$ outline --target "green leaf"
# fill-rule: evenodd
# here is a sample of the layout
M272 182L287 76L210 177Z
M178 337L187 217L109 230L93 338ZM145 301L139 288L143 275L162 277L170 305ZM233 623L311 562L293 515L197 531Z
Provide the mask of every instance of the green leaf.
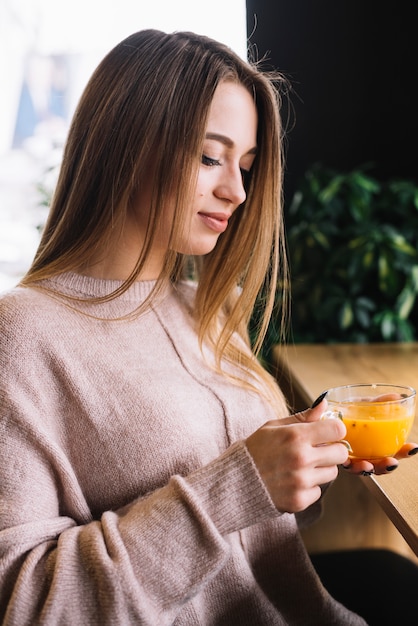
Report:
M401 234L396 234L391 237L391 241L393 248L406 254L412 256L417 256L417 250L410 244L407 241Z
M372 194L377 194L380 190L380 184L373 179L358 171L352 173L351 178L353 182L363 189L367 191Z
M397 333L399 341L410 342L415 340L414 330L411 324L406 320L399 320L398 329Z
M346 329L350 327L352 325L354 317L352 307L350 302L345 302L341 310L340 315L340 325L342 329Z
M396 310L400 319L407 319L412 309L415 302L416 297L416 293L408 287L405 287L401 292L398 297L396 303Z
M410 270L410 278L412 287L416 293L417 291L418 293L418 265L414 265Z
M329 249L330 247L330 243L327 237L321 231L317 230L316 230L312 232L312 236L317 243L324 248Z
M388 260L387 256L385 254L381 253L378 260L379 285L382 290L385 291L387 286L387 281L390 271Z
M367 310L371 311L375 310L376 307L374 302L369 298L365 297L359 297L357 300L358 305Z
M392 337L394 330L393 317L392 313L388 312L383 316L381 324L381 329L382 335L385 340L390 340Z
M369 312L365 309L358 307L360 308L356 308L355 312L355 316L358 322L362 328L368 328L370 325L370 316Z
M369 269L371 266L373 262L374 258L374 254L372 250L369 250L363 255L362 260L362 265L365 269Z
M340 189L344 179L343 175L338 175L332 180L331 180L327 187L326 187L319 192L319 198L322 204L326 204L330 202L336 195Z

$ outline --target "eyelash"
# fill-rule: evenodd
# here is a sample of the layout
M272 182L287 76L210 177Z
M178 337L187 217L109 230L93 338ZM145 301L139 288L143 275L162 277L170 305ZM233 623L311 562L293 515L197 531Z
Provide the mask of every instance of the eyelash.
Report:
M210 167L215 166L220 166L221 164L221 162L219 160L211 158L203 154L202 157L202 164Z
M211 158L206 155L202 154L202 164L209 167L217 166L221 166L221 162L219 160ZM251 172L242 168L240 168L242 178L244 186L248 185Z

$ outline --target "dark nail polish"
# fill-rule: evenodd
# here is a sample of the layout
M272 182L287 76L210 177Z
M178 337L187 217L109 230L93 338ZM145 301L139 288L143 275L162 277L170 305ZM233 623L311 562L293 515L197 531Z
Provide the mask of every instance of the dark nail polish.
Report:
M418 447L411 449L408 453L409 456L412 456L418 453Z
M367 477L371 476L374 472L375 471L363 471L359 473L361 474L359 475L363 476L367 476Z
M319 405L322 400L324 399L328 392L329 391L325 391L317 398L311 406L312 409Z
M386 471L390 472L395 470L398 466L399 465L394 465L386 467Z

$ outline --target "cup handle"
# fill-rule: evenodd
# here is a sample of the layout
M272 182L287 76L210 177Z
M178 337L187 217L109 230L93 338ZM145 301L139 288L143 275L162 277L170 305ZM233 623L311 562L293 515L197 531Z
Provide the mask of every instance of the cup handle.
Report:
M340 411L336 410L328 410L321 415L320 420L335 419L340 419L342 422L342 415ZM346 447L349 452L353 452L352 448L349 442L343 439L338 441L338 443L341 443L346 446Z

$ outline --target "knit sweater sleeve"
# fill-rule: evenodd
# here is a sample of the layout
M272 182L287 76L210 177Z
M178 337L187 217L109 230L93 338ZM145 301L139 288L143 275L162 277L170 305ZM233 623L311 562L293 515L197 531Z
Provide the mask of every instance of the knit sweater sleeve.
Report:
M191 598L221 569L230 554L227 533L278 515L265 491L244 445L240 443L235 444L216 460L186 477L174 476L166 486L118 510L104 512L98 520L77 520L60 514L56 494L60 486L37 450L37 442L10 437L11 431L9 419L2 419L0 441L0 473L2 477L0 500L0 586L1 590L0 603L3 626L41 623L47 625L60 623L101 624L130 623L131 618L142 624L171 624L184 603Z
M47 626L62 624L145 624L162 626L173 623L186 603L205 588L224 566L231 554L229 538L231 533L279 516L243 442L236 442L217 458L185 475L176 474L164 485L118 509L105 511L97 515L91 512L74 468L60 447L62 436L49 421L47 429L32 416L39 413L40 392L35 398L16 361L17 341L12 345L4 327L0 340L0 620L3 626L23 626L37 623ZM39 378L35 363L32 376Z

